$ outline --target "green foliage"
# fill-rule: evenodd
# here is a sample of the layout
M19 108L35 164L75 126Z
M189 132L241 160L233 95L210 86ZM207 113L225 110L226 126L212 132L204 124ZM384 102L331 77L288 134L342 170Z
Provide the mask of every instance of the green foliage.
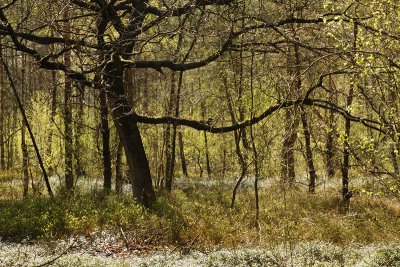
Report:
M0 204L0 235L4 238L20 239L27 238L51 238L74 234L89 234L97 229L129 225L133 225L142 218L142 208L137 205L132 198L128 198L122 199L115 195L106 195L95 191L88 194L76 193L72 196L67 194L61 193L54 199L34 197L26 199L14 201L2 201Z
M259 190L261 204L260 217L261 233L259 237L255 226L255 214L253 192L247 189L239 191L234 209L230 209L231 189L222 183L218 186L210 187L199 184L175 190L170 194L161 193L152 210L145 210L136 204L131 196L124 195L106 194L100 191L92 191L87 193L76 191L71 195L65 192L59 192L54 200L36 197L20 200L0 201L0 237L7 239L20 239L29 238L50 239L73 235L86 235L105 230L116 233L123 229L131 239L143 246L153 247L165 246L203 248L209 249L259 245L264 246L322 241L343 246L352 243L370 244L380 242L388 242L397 240L396 234L400 229L400 207L396 200L374 195L363 194L353 197L350 212L344 213L341 209L341 200L338 194L329 190L313 195L295 189L283 189L278 185Z
M373 255L373 261L372 259L373 264L370 266L389 266L396 267L400 266L400 246L398 245L388 245L390 246L379 248L377 249Z

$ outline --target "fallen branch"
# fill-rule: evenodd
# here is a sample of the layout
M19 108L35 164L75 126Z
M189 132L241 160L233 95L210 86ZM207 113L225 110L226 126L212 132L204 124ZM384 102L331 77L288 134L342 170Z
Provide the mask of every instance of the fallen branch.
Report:
M69 246L60 254L56 257L46 262L39 265L33 267L41 267L49 265L53 263L57 260L64 256L73 246L75 242L72 242L70 246Z

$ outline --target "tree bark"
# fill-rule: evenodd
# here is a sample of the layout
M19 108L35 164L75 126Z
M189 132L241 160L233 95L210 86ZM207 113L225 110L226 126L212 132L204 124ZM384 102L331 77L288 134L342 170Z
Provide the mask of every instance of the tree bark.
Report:
M76 164L76 176L79 177L85 176L85 172L81 157L82 153L82 148L81 139L83 123L84 105L85 92L83 91L85 90L84 86L82 86L79 91L80 95L78 101L78 108L75 125L74 146L74 156Z
M350 202L352 195L349 189L349 177L350 159L350 155L349 140L351 132L351 120L347 118L345 120L345 128L343 150L343 154L342 177L342 187L343 207L346 212L349 208ZM350 86L348 94L346 100L346 107L348 108L352 105L354 93L354 78L353 76ZM353 34L353 50L355 51L357 48L357 43L358 27L356 23L354 23ZM356 64L354 57L352 59L352 63L355 68Z
M334 154L335 156L334 149L334 140L335 136L334 123L334 115L333 111L328 111L329 113L329 117L328 128L326 136L326 173L328 178L333 178L335 175L335 165Z
M211 168L209 152L208 139L207 132L205 131L203 131L204 143L205 149L206 165L206 169L208 177L212 176L211 175ZM206 107L204 102L202 100L201 105L201 116L203 120L204 121L206 117ZM199 88L201 88L201 84L199 79ZM208 120L208 124L210 124L213 122L209 121Z
M14 155L18 153L15 153L15 142L14 137L10 137L8 141L8 146L7 165L7 170L9 170L13 168L14 166ZM18 107L12 106L12 118L9 118L9 127L11 130L10 134L13 134L14 131L17 131L17 124L18 118L17 120Z
M209 152L208 140L207 136L207 132L204 131L203 134L204 132L204 140L205 148L206 164L206 168L208 177L211 177L211 166Z
M4 120L5 116L5 91L4 74L3 67L0 63L0 169L3 170L6 168L5 157L5 144L4 140L5 126ZM0 51L1 55L3 53L2 44L0 41Z
M11 88L13 92L19 109L22 115L23 121L24 122L30 136L40 167L42 171L47 190L50 197L53 197L53 193L50 184L46 170L41 156L35 139L31 128L29 124L23 104L18 94L17 89L13 81L10 71L8 67L4 61L3 58L0 58L4 68L9 80ZM28 184L29 182L29 174L28 176Z
M165 184L167 192L171 192L172 188L173 173L174 165L174 159L175 149L174 142L171 137L171 125L167 123L165 130L165 154L166 158L165 169ZM170 117L173 113L175 101L175 86L176 88L175 74L173 71L171 74L170 89L170 93L167 113Z
M285 110L285 132L281 155L282 156L281 169L281 178L283 183L292 186L294 183L296 178L295 169L295 164L294 147L297 137L297 130L299 122L297 115L297 108L295 105L293 108ZM287 63L287 70L289 78L291 79L289 91L289 96L297 98L301 92L301 81L300 58L299 46L295 43L292 48L290 47L288 48Z
M23 197L27 199L29 192L29 155L26 140L26 124L24 120L22 120L21 125L21 143L22 159L23 181ZM21 103L23 106L26 104L27 96L26 83L27 85L26 78L26 69L27 67L26 56L23 56L22 60L21 73Z
M231 203L230 208L233 208L236 200L237 191L247 172L247 165L246 160L241 150L240 144L241 137L241 131L236 130L232 133L234 134L235 147L235 151L241 168L241 172L232 192ZM226 95L228 108L232 123L236 125L237 121L233 108L232 98L229 92L229 88L226 79L224 79L225 95Z
M313 155L311 145L311 140L310 129L308 124L307 115L305 110L303 106L301 109L301 117L304 135L306 147L306 160L308 168L309 174L309 192L314 194L315 190L316 180L317 178L315 169L314 164Z
M24 198L28 197L29 191L29 172L28 168L29 164L29 156L26 141L26 126L24 122L22 120L21 131L21 140L22 160L23 180L23 194Z
M65 184L67 191L71 191L74 185L73 164L73 140L72 117L72 82L68 75L64 74L64 130L64 146L65 160L64 164L65 172ZM64 64L70 68L72 63L71 60L71 51L64 52ZM63 18L67 20L64 26L67 37L68 37L70 30L70 26L68 20L68 11L64 11Z
M334 113L332 110L328 110L329 117L328 118L328 127L326 135L326 148L325 146L326 152L325 156L326 158L326 165L325 163L326 170L326 174L328 178L333 178L335 175L335 158L334 160L335 153L334 148L335 150L335 143L334 145L335 135L335 128ZM335 101L334 100L334 85L332 77L330 75L329 80L330 88L331 92L329 97L331 102Z
M292 113L290 110L285 110L285 118L286 116L285 123L286 123L285 128L285 133L284 140L282 148L282 160L281 164L282 166L281 170L282 182L285 184L292 185L295 181L295 166L294 147L297 136L297 132L298 120L297 118L292 118L297 115Z
M400 172L398 160L398 152L394 143L393 142L390 146L390 156L393 167L393 171L396 178L398 179L400 174Z
M178 131L178 135L179 147L181 163L183 176L188 177L188 175L187 164L184 150L183 133L180 131Z
M49 123L51 126L54 122L54 119L56 115L57 109L57 74L55 70L52 70L51 73L52 84L51 87L51 110ZM52 146L53 140L52 142L53 134L53 127L50 126L50 128L49 133L47 138L48 142L46 153L47 157L51 159L49 160L52 161L51 156L52 158ZM50 163L51 168L49 169L50 173L53 171L54 166Z
M139 203L146 207L151 207L156 198L153 188L149 164L147 158L138 126L134 116L131 116L132 110L126 97L125 94L123 79L123 73L124 71L119 62L111 62L105 68L104 74L105 80L109 86L107 91L108 101L108 105L111 111L111 114L119 136L124 148L128 166L130 171L130 178L132 186L132 190L135 197Z
M257 150L253 128L253 124L250 127L250 133L252 149L253 153L254 169L254 183L255 205L256 212L255 217L255 225L257 230L258 236L258 240L261 240L261 227L259 217L260 217L259 200L259 190L258 185L260 174L259 158L259 154ZM254 57L255 55L253 51L251 54L250 78L250 82L251 104L251 117L254 117L255 112L254 101L255 98L254 93Z
M118 141L118 145L117 150L115 168L116 180L115 185L115 189L117 193L122 193L123 185L123 180L122 161L123 147L123 143L120 141Z
M110 133L108 117L107 97L105 89L101 89L99 94L100 102L101 123L102 145L103 172L103 188L106 190L111 191L112 185L112 171L111 162L110 139Z

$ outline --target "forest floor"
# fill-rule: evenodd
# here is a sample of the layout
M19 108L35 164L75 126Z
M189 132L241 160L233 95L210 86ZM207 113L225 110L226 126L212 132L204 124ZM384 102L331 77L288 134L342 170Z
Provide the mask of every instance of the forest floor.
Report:
M396 195L386 193L379 180L353 181L354 193L349 210L345 213L342 208L338 181L328 181L320 180L315 194L307 193L306 181L300 181L294 189L282 188L275 179L260 179L260 231L255 226L254 178L247 178L239 188L234 207L230 208L234 179L198 178L180 178L176 180L174 191L170 194L158 191L159 199L152 210L144 210L133 201L128 185L123 195L101 193L101 181L93 179L80 180L80 189L72 197L59 190L54 200L38 195L22 200L20 180L16 179L0 179L0 266L138 266L400 266L400 203ZM53 185L60 182L53 176Z
M390 266L400 266L400 244L394 245L383 245L385 244L363 246L354 244L344 247L322 242L314 242L298 244L292 247L278 246L270 249L262 248L246 248L224 249L216 251L200 251L196 250L182 251L161 250L142 253L135 251L131 252L125 251L114 253L108 249L92 246L88 247L75 239L67 241L46 243L22 243L16 244L0 243L0 266L119 266L138 266L145 267L174 266L178 267L185 266L213 266L218 267L237 266L241 267L254 266L272 266L276 267L297 266L355 266L359 267Z

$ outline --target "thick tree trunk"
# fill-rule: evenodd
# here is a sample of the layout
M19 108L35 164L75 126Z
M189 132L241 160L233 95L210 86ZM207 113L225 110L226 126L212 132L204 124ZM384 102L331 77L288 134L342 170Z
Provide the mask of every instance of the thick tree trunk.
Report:
M115 62L107 66L105 70L105 79L108 85L110 86L107 91L108 95L108 104L120 139L123 144L126 158L130 173L130 177L133 193L139 203L146 207L151 207L156 198L152 183L150 168L144 148L140 132L137 123L132 115L132 110L125 95L123 79L123 69L120 67L118 62Z
M155 193L153 189L151 175L148 161L145 152L140 133L137 125L131 116L126 116L126 113L120 113L117 108L113 113L113 117L116 122L118 132L125 149L125 153L130 171L132 187L133 192L139 203L140 203L146 207L150 207L155 200Z

